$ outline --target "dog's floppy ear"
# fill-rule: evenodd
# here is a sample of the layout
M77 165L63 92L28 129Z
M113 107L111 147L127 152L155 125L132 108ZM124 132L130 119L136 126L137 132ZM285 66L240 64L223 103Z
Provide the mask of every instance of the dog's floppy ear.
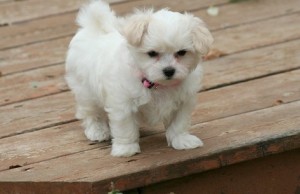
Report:
M205 56L209 51L213 42L213 38L210 32L203 21L201 19L194 17L193 18L192 37L192 41L195 49L201 56Z
M148 10L146 11L135 11L137 12L133 15L128 17L125 21L123 30L123 34L126 38L129 44L130 44L133 46L139 46L142 42L143 37L147 31L147 29L150 19L151 14L153 13L152 10Z

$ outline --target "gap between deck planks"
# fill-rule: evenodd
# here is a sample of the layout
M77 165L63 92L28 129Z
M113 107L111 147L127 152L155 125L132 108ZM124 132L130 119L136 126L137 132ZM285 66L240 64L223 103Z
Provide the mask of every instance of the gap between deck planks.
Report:
M35 129L39 129L41 127L35 128ZM43 125L43 126L49 126L49 125ZM20 118L22 120L22 118ZM52 125L51 123L50 125ZM293 64L293 63L292 63ZM20 107L19 108L20 108ZM24 119L24 118L23 119ZM47 123L47 122L46 122Z
M41 0L28 0L24 1L14 1L0 4L0 25L11 25L15 23L22 22L48 16L61 14L62 13L71 12L76 10L82 5L89 1L85 0L70 0L66 1L54 0L45 1ZM133 0L105 0L109 2L113 4L116 3L132 1Z
M262 150L274 153L299 146L293 138L299 138L299 123L293 123L292 119L299 120L299 114L295 111L299 109L299 102L292 102L299 100L299 87L295 84L299 83L299 71L289 72L200 93L198 106L193 118L194 132L204 139L208 146L201 151L201 156L189 155L196 152L200 154L195 150L191 153L174 151L166 147L164 135L160 134L160 130L143 131L142 145L146 155L139 155L129 160L121 159L112 164L122 166L115 169L117 179L126 175L120 169L128 163L132 166L146 162L146 170L141 172L146 179L147 184L162 180L185 175L261 156L265 154ZM100 159L99 152L108 156L110 147L107 143L90 145L83 135L79 122L74 122L73 113L73 99L69 92L53 95L50 91L57 91L59 85L50 85L57 80L50 75L49 80L45 82L45 93L41 94L50 96L19 103L10 102L14 104L1 107L0 110L5 112L12 111L18 120L11 126L24 127L33 132L1 139L1 143L5 142L0 149L6 150L2 163L5 167L4 172L0 173L0 177L13 171L12 177L20 175L29 177L35 173L51 172L55 166L51 166L49 171L42 168L61 162L72 161L73 158L80 158L90 165L90 161L83 160L92 152L93 165L97 165ZM282 72L298 68L299 60L296 54L299 50L299 35L297 25L287 26L284 19L288 18L287 23L298 20L293 18L300 16L296 9L293 10L283 17L284 11L272 12L271 16L258 11L259 17L245 22L253 22L259 20L265 20L258 22L239 26L235 25L245 23L244 20L236 24L234 20L230 25L236 26L229 29L214 32L215 36L224 48L229 50L228 54L237 53L218 60L206 62L205 66L208 73L205 80L206 88L212 88L245 80ZM83 181L98 180L98 174L94 174L90 179L84 178L88 172L95 173L99 170L93 166L84 173L85 164L78 164L82 161L77 161L76 165L83 167L82 171L76 171L75 166L58 173L53 180L60 181L69 178L73 181ZM19 73L2 77L12 81L14 76L31 80L34 72L46 73L47 70L63 73L63 66L58 65L25 72L25 77ZM161 161L161 167L150 165L149 158L157 160L159 154L166 156L184 156L187 160L173 160L168 162L174 162L177 173L172 170L165 161ZM226 157L219 142L234 146L222 148L231 150L240 147L240 151L232 152L233 156ZM12 170L7 170L8 165L15 159L24 167ZM106 189L109 185L109 179L94 185L98 189ZM131 182L119 182L123 179L118 179L117 184L126 189L134 187ZM49 105L54 110L46 109L41 116L37 106ZM204 159L211 148L216 154L215 158ZM61 53L56 53L56 58L63 61L62 51L67 48L62 46ZM27 62L37 64L43 61L37 61L39 55ZM242 144L238 141L240 137L248 140L249 145ZM233 50L230 46L246 41L246 45L241 47L237 45ZM23 118L32 111L38 116L39 122L34 116ZM289 31L285 32L281 29L273 29L272 26L278 26L285 28L284 24ZM244 131L239 131L247 121L251 125ZM29 99L38 97L34 91L28 93ZM258 27L263 30L252 34L248 31ZM8 142L13 142L19 148L13 151ZM268 69L266 61L275 64L273 70ZM269 38L259 37L271 32L276 34ZM283 120L281 115L288 115L288 111L292 111L289 118ZM50 65L53 58L49 58L44 67ZM229 42L221 42L228 36L232 38ZM52 136L55 143L58 139L57 146L48 138ZM201 162L196 164L192 161L201 158ZM55 101L55 97L61 97L62 102ZM141 175L137 172L134 176L129 178L137 178ZM244 59L248 57L248 62L245 69ZM22 143L22 138L27 139L28 144ZM265 145L264 141L270 142L271 147ZM53 41L48 41L38 46L49 44ZM9 125L12 118L5 118ZM272 143L271 139L277 139L277 143ZM144 183L142 178L136 185ZM157 168L150 173L147 169ZM211 146L216 142L219 147ZM27 81L23 84L34 84ZM270 133L269 128L276 130ZM52 88L48 91L48 83ZM48 105L51 98L53 104ZM254 123L260 119L264 119L258 123ZM158 141L158 145L150 144ZM108 165L112 165L108 157ZM62 82L62 77L58 77L59 81ZM23 95L19 100L26 99ZM253 113L263 113L258 116ZM285 128L289 133L283 133ZM283 146L277 146L279 141ZM242 37L235 37L241 33ZM253 50L259 46L263 48ZM59 115L60 109L64 112ZM13 134L24 133L19 131ZM247 133L251 139L246 138ZM254 37L254 43L250 43ZM72 122L63 125L64 122ZM54 125L60 125L54 127L48 128ZM28 151L26 156L24 149ZM112 175L107 172L106 176ZM220 28L229 27L225 25ZM27 146L31 143L33 147ZM276 136L276 132L281 135ZM43 137L40 141L38 137ZM37 45L36 50L40 49ZM42 131L33 131L42 129Z
M298 39L300 38L300 25L292 25L290 24L300 22L300 13L295 13L295 14L260 22L243 25L221 31L213 32L215 39L214 47L228 54L230 54L267 46ZM1 59L0 64L1 70L3 75L14 73L50 65L64 62L66 51L71 37L69 37L43 42L26 46L0 51ZM274 25L281 26L280 28L274 28ZM259 28L259 31L252 31L256 28ZM54 51L49 53L49 50Z
M227 70L232 68L227 68L227 66L232 66L231 64L232 62L231 61L221 60L222 63L222 61L226 62L223 64L229 63L226 65L218 65L218 62L212 61L207 63L210 64L215 64L211 66L213 67L220 67L223 69L224 70L229 71ZM293 54L293 48L284 48L283 51L285 51L285 49L289 49L288 52L282 53L282 51L281 51L278 53L273 54L270 48L269 54L270 53L272 53L272 56L276 56L276 54L279 54L279 56L287 55L289 56L291 51ZM0 104L9 104L14 102L17 100L12 99L11 101L9 98L5 97L6 98L2 99L2 103ZM57 90L57 86L49 86L51 87L46 86L44 87L46 88L44 96L45 95L49 95L47 94L47 90L50 90L50 95L51 93L51 88L55 89L56 88ZM43 52L41 52L41 54L36 55L38 56L33 57L32 62L33 61L37 60L34 58L39 58L39 56L43 56L47 51ZM293 66L296 64L296 66L299 64L295 63L292 62L287 65L289 66ZM30 93L30 96L33 97L37 94L34 93L35 92L37 91L33 91L33 93L34 94ZM230 80L232 81L228 83L232 83L240 81L241 80ZM30 82L32 83L27 83L27 87L36 83L32 82ZM231 74L232 72L227 73L227 74L229 78L232 77ZM65 52L65 48L64 47L63 51L58 51L58 53L63 53ZM64 56L58 56L59 59L64 60L63 57ZM18 95L15 97L22 99L22 95L18 96ZM246 70L252 71L250 70L256 69L254 68L250 68ZM41 88L39 89L43 90L43 84L41 84ZM221 76L215 76L218 77L223 78L224 76L225 75ZM24 50L21 51L19 52L24 54ZM52 57L48 62L53 61ZM277 66L279 67L283 67L281 64ZM35 47L40 49L39 45ZM274 60L275 65L276 64L277 60ZM297 55L292 55L291 53L291 56L299 56ZM212 87L218 87L215 85L216 86L212 85L214 86L209 86ZM271 70L265 69L266 71L270 71ZM64 84L60 84L59 87L60 87ZM33 56L29 54L27 55L30 55L30 58ZM267 56L264 60L268 59ZM241 56L237 56L238 59ZM210 71L210 68L208 68L208 71ZM220 69L217 69L217 71L220 71ZM5 79L1 79L4 81L5 83ZM221 85L225 83L219 83ZM209 87L205 87L205 89L208 88L210 88ZM60 91L57 91L53 93L56 93ZM28 97L25 97L25 99L28 99ZM45 46L47 49L47 46L46 44ZM253 64L248 64L250 65L249 67ZM283 71L287 69L282 69ZM67 45L67 42L64 43ZM278 61L282 61L283 60L278 60ZM31 61L28 61L29 64ZM291 67L291 68L295 68L296 67ZM51 46L51 44L47 45ZM251 78L247 78L245 79L249 79ZM234 65L236 69L236 67L234 64L233 67ZM292 45L294 44L292 43L291 43ZM222 67L226 67L224 68L222 68ZM61 89L62 88L58 89L61 90ZM233 59L235 58L234 56ZM285 57L288 58L290 57ZM255 63L257 62L256 60ZM49 69L44 69L47 70ZM214 71L216 70L215 68ZM64 72L59 72L62 73ZM273 73L275 72L270 72ZM257 75L260 76L262 75ZM205 76L208 77L210 76ZM216 79L211 79L214 80Z
M270 46L231 55L215 60L203 62L205 75L204 76L203 90L207 90L221 86L256 78L291 70L296 68L300 68L300 64L296 62L300 61L300 56L296 54L300 52L300 39L298 40L292 41ZM64 68L63 64L47 67L2 77L0 81L0 106L28 100L35 98L56 94L67 90L63 77L64 73ZM15 91L19 91L19 95L15 95ZM270 68L270 64L272 64L272 68Z
M271 107L285 104L300 100L300 89L298 86L300 79L300 70L290 72L247 82L218 89L201 93L198 96L198 103L193 114L192 124L195 126L204 123L214 122L223 118L230 117L263 109L267 109ZM42 130L1 139L0 152L0 171L8 170L9 166L16 165L26 166L30 164L52 159L53 158L59 157L101 147L105 149L109 148L108 143L96 144L92 143L91 146L84 136L79 122L73 122L68 124L47 128ZM142 130L142 136L150 136L157 133L161 133L163 130L158 129ZM52 115L46 114L41 117L33 117L32 119L37 119L42 121L46 119L51 119ZM233 129L223 127L223 133L231 133ZM62 104L51 106L54 109L62 106ZM47 99L42 103L37 103L37 106L51 100ZM204 129L203 134L212 133ZM21 123L20 126L26 127L26 123ZM70 111L70 119L73 118L72 111ZM29 124L35 121L27 119ZM6 129L8 130L14 127L10 126ZM165 143L164 147L166 147L166 142L162 139ZM19 111L16 108L16 113Z
M70 0L66 1L52 0L46 2L42 0L28 0L25 2L21 2L19 1L15 2L11 2L4 4L0 4L0 24L10 24L15 23L22 22L35 19L41 17L56 15L68 12L77 11L79 7L89 1L87 0ZM126 7L122 5L120 6L119 10L125 10L127 11L133 8L146 5L151 6L162 8L167 7L174 9L178 9L187 10L191 8L197 9L211 5L211 0L204 0L200 1L194 0L185 1L177 0L168 0L163 1L159 0L107 0L109 2L117 3L126 4ZM216 5L229 2L226 0L215 0L214 3Z
M208 24L211 30L215 30L235 25L239 25L242 23L253 22L279 16L286 14L290 14L299 11L300 3L296 0L292 0L288 3L278 0L272 1L268 0L258 2L251 2L253 1L235 4L226 4L220 7L221 14L217 17L212 17L207 15L206 10L195 11L194 14L204 19ZM1 39L0 40L1 50L22 45L30 44L38 42L72 35L76 31L77 27L74 22L76 13L62 15L44 18L27 22L26 25L19 25L3 27L0 32ZM144 5L145 1L135 1L111 6L119 14L124 14L125 12L129 12L128 3L130 8L140 5ZM189 11L196 7L202 8L200 6L188 7L182 7L174 5L170 7L177 11ZM159 7L165 7L169 2L164 1L163 5L155 5ZM239 12L233 11L231 10L239 10ZM203 4L202 6L207 6L207 4Z
M70 92L66 92L37 99L25 102L18 103L0 107L0 116L2 119L2 123L0 123L1 131L0 137L4 137L22 133L26 131L30 131L44 128L48 126L55 125L59 123L68 122L74 120L74 102L73 97ZM288 75L291 77L284 80L289 80L295 79L299 75L299 71L293 71L283 75ZM272 90L279 89L278 92L285 91L285 89L289 89L289 87L279 88L275 88ZM236 91L232 93L240 94ZM6 114L9 110L10 114ZM253 88L254 91L258 89ZM211 99L207 101L212 102ZM291 85L292 87L295 85ZM222 101L220 98L220 102ZM281 74L277 75L280 76ZM265 85L262 86L266 87ZM283 85L280 86L283 87Z
M107 192L112 180L118 189L125 190L151 184L162 181L188 175L255 158L296 148L300 146L299 128L300 122L300 101L295 102L256 111L240 115L220 119L210 122L198 124L193 127L192 132L197 135L203 138L205 146L201 148L187 151L177 151L166 147L165 139L163 134L158 134L142 138L141 143L143 154L137 155L131 158L112 158L109 154L109 149L95 149L26 166L6 171L0 172L1 182L26 182L31 183L33 187L40 182L73 182L93 182L98 192ZM282 118L282 115L290 115L286 118ZM69 163L73 165L64 165Z

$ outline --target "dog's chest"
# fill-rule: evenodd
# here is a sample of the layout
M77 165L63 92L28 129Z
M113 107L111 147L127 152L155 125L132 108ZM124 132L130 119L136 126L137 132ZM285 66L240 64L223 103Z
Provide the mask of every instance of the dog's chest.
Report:
M156 125L166 119L170 120L169 119L172 115L178 108L180 104L180 101L176 99L174 95L169 94L167 95L153 95L150 101L146 104L140 107L138 112L137 115L141 124L152 125Z

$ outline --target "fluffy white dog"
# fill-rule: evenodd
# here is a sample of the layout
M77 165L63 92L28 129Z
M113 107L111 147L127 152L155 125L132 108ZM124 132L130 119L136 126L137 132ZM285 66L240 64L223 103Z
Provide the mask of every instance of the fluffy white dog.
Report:
M200 88L202 70L199 64L203 55L207 53L213 41L212 37L202 20L190 14L182 14L165 9L155 12L151 10L137 11L131 15L124 18L117 17L106 2L94 0L80 10L77 21L81 27L70 43L66 64L66 79L69 86L75 95L77 106L76 118L83 120L83 124L87 138L93 141L102 141L112 139L112 155L127 157L140 152L139 139L139 129L141 125L153 126L162 121L166 129L167 144L178 150L195 148L203 145L201 140L187 131L190 127L191 113L196 102L196 94Z

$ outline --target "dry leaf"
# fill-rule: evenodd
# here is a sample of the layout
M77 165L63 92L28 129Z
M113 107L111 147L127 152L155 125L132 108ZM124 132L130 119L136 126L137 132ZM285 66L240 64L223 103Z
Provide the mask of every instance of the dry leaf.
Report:
M204 61L210 60L222 57L222 56L226 56L228 54L224 52L217 49L213 49L211 50L210 50L208 54L205 56L203 58Z
M279 105L284 103L283 100L278 99L278 100L275 101L275 105Z

